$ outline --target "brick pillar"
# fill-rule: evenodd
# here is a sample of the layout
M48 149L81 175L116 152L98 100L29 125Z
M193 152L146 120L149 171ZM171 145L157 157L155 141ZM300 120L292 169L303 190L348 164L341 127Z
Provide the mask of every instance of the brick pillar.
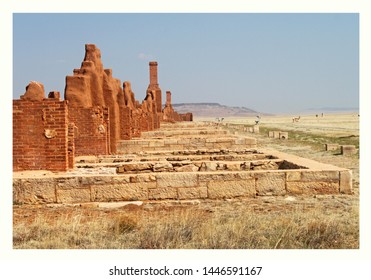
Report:
M166 105L169 106L171 105L171 92L170 91L166 91Z
M155 94L154 99L155 97L156 105L157 109L156 109L158 113L161 113L162 109L162 95L160 87L159 89L158 78L158 73L157 69L158 63L154 61L150 62L149 61L150 73L150 84L147 90L155 90Z
M155 86L157 85L158 87L158 76L157 69L158 63L156 62L149 62L150 70L150 85L155 85Z

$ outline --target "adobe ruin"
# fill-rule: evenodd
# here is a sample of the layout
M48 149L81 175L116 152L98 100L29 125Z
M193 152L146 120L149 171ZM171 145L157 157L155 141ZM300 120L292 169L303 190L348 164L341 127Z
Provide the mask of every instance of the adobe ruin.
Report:
M134 137L140 137L142 132L158 129L162 120L162 98L157 76L157 62L150 62L150 83L147 90L145 99L141 103L136 100L129 81L125 81L121 87L121 81L112 75L112 69L104 69L99 48L92 44L85 44L85 55L80 68L74 69L72 77L67 75L64 96L64 100L61 100L59 92L50 92L46 99L43 84L32 81L26 88L25 94L18 100L13 100L13 171L30 170L40 170L65 171L74 166L74 157L84 155L105 155L118 153L117 145L120 140L128 140ZM174 115L166 115L166 119L172 121L191 120L186 116L172 120Z

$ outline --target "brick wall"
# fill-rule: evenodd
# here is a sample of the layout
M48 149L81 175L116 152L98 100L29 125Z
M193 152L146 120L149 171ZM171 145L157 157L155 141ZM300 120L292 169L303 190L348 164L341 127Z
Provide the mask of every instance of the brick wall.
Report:
M96 106L98 107L86 108L79 108L71 107L69 112L70 122L74 123L75 127L74 131L75 145L75 156L86 155L104 155L110 153L109 136L109 127L108 108L103 108Z
M42 170L46 169L52 171L66 171L69 165L68 148L68 113L67 102L54 99L45 99L41 101L13 100L13 171L32 170Z
M131 125L131 121L132 117L131 115L131 111L129 107L120 107L120 139L123 140L129 140L132 138Z
M193 121L193 114L191 113L187 113L183 114L179 114L182 121Z

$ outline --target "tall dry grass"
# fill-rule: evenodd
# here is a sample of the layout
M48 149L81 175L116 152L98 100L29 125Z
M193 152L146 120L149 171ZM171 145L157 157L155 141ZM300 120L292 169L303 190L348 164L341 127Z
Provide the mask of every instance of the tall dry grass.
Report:
M80 249L225 249L287 249L291 248L310 249L359 248L359 240L358 207L350 207L348 211L340 211L336 214L329 212L324 208L306 209L299 206L289 211L259 212L249 211L242 207L234 212L220 210L213 212L192 208L176 209L170 209L163 211L148 212L143 210L135 212L129 212L117 211L108 215L103 211L92 219L87 212L77 209L70 215L62 215L57 218L49 218L43 215L39 215L29 224L19 223L14 225L13 240L14 248L24 248L51 249L63 248Z

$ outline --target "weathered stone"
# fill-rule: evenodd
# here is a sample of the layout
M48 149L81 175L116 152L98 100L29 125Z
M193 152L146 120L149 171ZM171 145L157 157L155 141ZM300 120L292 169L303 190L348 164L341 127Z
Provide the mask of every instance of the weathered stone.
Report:
M278 140L280 133L280 131L274 131L272 132L273 134L273 138L277 138Z
M178 173L164 174L158 173L160 174L156 175L157 181L157 185L159 188L164 187L197 187L198 182L197 177L197 173Z
M112 182L112 177L110 176L83 176L79 177L79 186L80 188L84 188L88 187L92 185L101 185L108 184Z
M200 167L199 171L203 172L208 171L216 171L218 166L218 164L214 162L203 162Z
M156 182L146 183L140 182L142 183L134 183L126 184L128 183L111 185L95 186L92 187L92 201L123 201L146 200L149 198L148 193L148 188L156 188Z
M173 171L173 165L170 163L166 161L164 162L159 162L154 164L153 167L153 171L156 172L166 172Z
M178 197L178 193L176 188L170 187L159 187L157 188L152 188L148 190L148 197L150 200L167 199L177 199Z
M208 194L207 189L206 187L190 187L188 188L178 188L178 198L181 199L190 199L207 198Z
M184 165L180 167L175 168L175 171L180 172L195 172L199 171L199 167L197 167L197 166L193 164L188 164L190 165Z
M302 171L301 176L301 180L304 181L331 181L338 182L339 180L339 171L313 171L305 170L307 171Z
M268 195L284 195L286 194L285 183L286 185L285 174L283 173L278 173L272 172L266 171L268 172L260 173L256 174L256 189L257 195L261 196Z
M346 170L344 171L340 171L340 192L343 193L348 194L352 194L352 171L350 170Z
M251 169L251 162L244 162L240 164L240 170L247 171Z
M357 150L355 146L353 145L342 145L341 148L341 154L344 155L355 155L357 152Z
M272 161L259 161L255 162L252 162L251 165L251 169L255 171L260 170L278 170L279 168L278 164Z
M337 182L319 181L312 182L297 181L293 182L287 182L287 193L290 194L295 194L299 195L306 194L304 195L317 194L331 194L338 193L339 191L339 183Z
M296 181L300 181L301 179L301 172L299 171L287 171L286 174L286 180L287 182Z
M288 139L288 132L279 132L279 139L284 140Z
M331 151L338 150L340 146L341 145L337 144L328 143L326 144L325 145L325 150L327 151Z
M77 189L57 189L56 193L57 195L57 203L76 203L91 202L91 192L90 188L79 188Z
M130 164L127 164L120 166L119 165L116 169L117 174L118 173L133 172L138 171L151 170L153 166L153 164L149 163L134 163Z
M228 198L239 197L255 197L255 182L252 178L251 180L227 181L210 181L208 184L208 197L212 199Z
M22 204L35 204L50 203L54 203L57 201L56 196L56 184L54 179L50 178L47 180L39 179L35 179L29 178L31 179L13 179L13 198L14 202Z
M241 163L237 162L238 163L230 162L228 163L227 164L227 170L232 171L240 171L241 169Z

